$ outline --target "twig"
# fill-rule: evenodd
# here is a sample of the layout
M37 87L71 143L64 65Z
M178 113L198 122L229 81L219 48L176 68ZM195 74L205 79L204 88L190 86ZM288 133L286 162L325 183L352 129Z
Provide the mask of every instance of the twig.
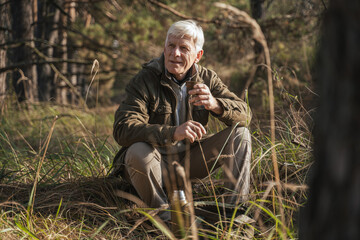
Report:
M92 77L89 85L87 90L84 102L84 107L86 107L86 103L89 91L92 84L99 70L99 63L97 59L96 58L93 62L93 64L91 70L91 75ZM95 68L95 72L93 74L93 72Z
M10 4L11 0L7 1L5 1L5 2L0 4L0 8L1 8L5 5Z
M58 116L55 116L49 133L47 139L46 146L42 157L37 168L37 170L34 181L33 187L31 193L30 199L28 205L28 218L32 215L34 202L35 200L36 190L38 182L40 175L40 171L45 158L50 141L54 130L55 124L58 118Z
M114 193L115 196L129 200L129 201L133 202L141 208L148 208L148 206L140 199L136 196L126 192L120 190L116 190Z
M148 0L149 2L158 6L162 8L167 10L168 11L181 18L186 19L192 19L202 23L215 23L216 20L210 20L202 18L189 16L186 15L181 13L174 9L160 2L153 0Z
M79 64L90 65L91 63L92 62L88 62L73 60L62 60L58 59L60 60L43 61L27 62L21 62L15 65L8 65L7 67L1 68L0 69L0 73L11 71L22 68L26 66L33 65L51 64L62 63L75 63Z
M324 1L325 0L321 0L322 3L325 9L326 11L327 9L327 7Z

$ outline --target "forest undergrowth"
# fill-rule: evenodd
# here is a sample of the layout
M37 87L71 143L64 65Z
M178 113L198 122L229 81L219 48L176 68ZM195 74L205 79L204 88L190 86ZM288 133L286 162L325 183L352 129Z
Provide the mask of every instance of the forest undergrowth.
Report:
M120 148L112 137L112 126L116 106L104 108L99 107L88 110L72 106L62 106L48 103L30 104L19 104L14 100L8 99L7 104L2 106L0 120L0 239L166 239L175 237L167 227L153 217L154 210L137 205L138 198L132 188L120 178L112 178L108 177L114 155ZM255 221L240 223L234 221L234 217L229 219L219 218L219 222L202 227L204 223L196 229L198 236L209 239L297 239L299 210L307 200L306 183L312 161L312 113L308 111L296 97L287 94L286 107L276 108L276 143L272 144L270 138L269 121L261 114L256 114L250 126L252 137L251 188L248 201L242 205L246 209L243 215ZM220 170L200 183L193 184L193 200L197 202L205 200L216 205L221 199L220 195L215 195L210 183L214 183L216 189L220 189L222 184L217 181L222 173ZM281 184L281 194L277 190L271 158L271 147L276 148ZM211 131L216 131L225 127L213 119L209 126ZM191 229L185 229L185 237L191 236ZM279 211L281 204L283 211Z

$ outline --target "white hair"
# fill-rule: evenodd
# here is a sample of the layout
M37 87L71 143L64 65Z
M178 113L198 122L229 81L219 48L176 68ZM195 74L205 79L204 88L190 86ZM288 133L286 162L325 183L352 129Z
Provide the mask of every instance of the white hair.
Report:
M169 35L175 36L176 37L183 38L184 36L191 37L193 40L195 44L196 49L196 53L203 49L204 40L204 36L202 28L196 21L192 20L184 20L182 21L178 21L171 25L167 33L165 44L167 43Z

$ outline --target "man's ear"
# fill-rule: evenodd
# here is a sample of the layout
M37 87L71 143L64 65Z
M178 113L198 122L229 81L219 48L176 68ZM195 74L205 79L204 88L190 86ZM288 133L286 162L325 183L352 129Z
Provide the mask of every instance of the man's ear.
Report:
M200 50L197 54L196 56L195 63L198 63L201 59L203 55L204 51L202 50Z

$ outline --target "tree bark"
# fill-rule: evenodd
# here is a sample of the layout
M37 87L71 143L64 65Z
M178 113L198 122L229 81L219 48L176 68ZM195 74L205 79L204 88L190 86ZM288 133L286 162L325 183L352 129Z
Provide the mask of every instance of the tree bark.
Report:
M70 63L69 65L70 81L72 85L76 88L78 92L81 92L80 87L79 89L78 77L77 73L78 67L76 63ZM76 19L76 4L77 3L72 0L67 0L68 2L68 6L69 10L68 10L72 24ZM76 55L76 50L71 48L72 43L70 37L68 40L68 58L71 59L75 59ZM70 100L72 105L76 104L78 100L78 98L74 91L71 91L71 95Z
M332 0L323 22L322 40L318 58L317 70L320 98L316 122L315 141L315 165L312 171L312 179L310 183L309 198L306 206L301 215L300 228L300 239L308 240L323 239L329 240L342 239L358 239L360 235L360 124L360 96L359 92L360 86L358 72L360 68L360 0Z
M244 84L243 90L240 96L243 99L245 99L245 91L247 91L250 87L253 82L254 78L258 75L260 69L263 69L258 65L264 62L264 51L262 46L256 41L255 40L254 50L255 58L253 63L253 67L251 68L250 73L248 78ZM259 20L263 18L264 16L264 0L251 0L250 2L251 8L252 18L256 19L254 20Z
M5 30L1 30L2 29L6 29L10 26L6 26L8 13L8 8L5 4L6 0L0 0L0 6L1 4L0 11L0 28L1 26L0 32L0 44L4 44L6 39L6 37ZM0 73L0 109L2 109L6 95L6 72L2 73ZM4 68L6 65L6 49L4 48L0 48L0 68Z
M42 28L39 32L41 39L45 39L50 43L46 46L42 47L44 50L44 54L51 60L54 56L54 46L58 41L59 37L59 33L58 29L60 17L60 10L53 7L52 4L47 5L47 2L43 2L39 8L41 13L39 15L39 19L41 23ZM54 73L51 68L49 64L42 64L38 66L39 80L39 98L44 101L48 101L54 97L55 84L54 79Z
M10 8L12 19L12 23L13 41L19 42L19 46L13 49L12 60L14 64L21 63L30 63L24 67L13 74L13 85L19 101L28 100L31 102L38 100L37 85L37 73L36 66L31 64L33 61L34 56L32 52L35 45L33 40L34 38L34 33L32 25L33 21L33 13L32 4L27 0L14 0L10 2ZM24 43L24 40L31 40L30 42Z
M250 1L252 17L257 20L262 19L264 16L264 0L252 0Z
M61 13L60 18L60 26L59 39L61 48L60 51L60 57L64 60L68 60L67 41L67 33L65 29L67 25L67 16ZM56 78L56 101L59 103L64 104L68 104L68 99L69 89L65 81L60 78ZM68 62L64 61L61 65L59 69L62 74L66 77L68 77ZM66 0L62 1L60 6L65 6ZM67 9L64 10L68 13Z

